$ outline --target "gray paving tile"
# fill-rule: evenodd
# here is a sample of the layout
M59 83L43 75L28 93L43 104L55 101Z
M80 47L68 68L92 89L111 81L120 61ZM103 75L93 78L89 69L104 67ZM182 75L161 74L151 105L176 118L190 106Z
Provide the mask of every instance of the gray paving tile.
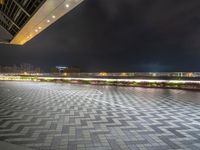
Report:
M119 149L128 150L160 150L183 149L187 150L192 149L196 150L200 148L200 92L184 91L180 90L158 89L131 88L125 87L91 86L67 84L41 83L20 82L0 82L0 140L15 144L40 150L115 150Z

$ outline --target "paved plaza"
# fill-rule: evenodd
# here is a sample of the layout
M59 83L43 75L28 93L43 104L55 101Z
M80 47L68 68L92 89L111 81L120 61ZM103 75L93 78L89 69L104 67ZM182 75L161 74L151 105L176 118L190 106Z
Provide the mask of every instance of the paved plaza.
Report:
M200 150L200 92L164 89L152 89L125 87L81 85L75 84L23 82L6 82L0 82L0 141L30 149L41 150L172 150L174 149L179 150L183 149L190 150Z

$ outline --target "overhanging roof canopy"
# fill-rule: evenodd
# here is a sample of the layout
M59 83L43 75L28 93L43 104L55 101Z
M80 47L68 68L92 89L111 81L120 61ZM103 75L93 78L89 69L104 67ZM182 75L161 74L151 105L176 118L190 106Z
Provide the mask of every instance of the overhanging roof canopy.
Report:
M7 40L2 42L6 43L23 45L49 26L76 6L84 0L0 0L0 26L11 35L12 38Z

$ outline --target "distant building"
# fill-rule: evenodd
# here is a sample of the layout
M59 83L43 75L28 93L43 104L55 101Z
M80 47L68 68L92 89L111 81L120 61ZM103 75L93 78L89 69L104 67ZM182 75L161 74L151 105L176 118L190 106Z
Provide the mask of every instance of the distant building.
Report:
M64 73L64 71L69 67L61 66L56 66L56 70L57 69L59 73Z
M51 68L51 73L63 73L67 74L74 73L80 73L80 68L76 67L71 67L61 66L57 66L53 68Z
M31 64L23 63L25 64L21 64L20 67L21 72L26 72L31 73L35 70L32 68L34 68Z
M24 63L25 64L21 64L20 66L15 65L11 66L0 66L0 73L9 73L20 74L24 74L26 72L28 74L30 74L41 73L41 69L39 67L35 67L30 64Z

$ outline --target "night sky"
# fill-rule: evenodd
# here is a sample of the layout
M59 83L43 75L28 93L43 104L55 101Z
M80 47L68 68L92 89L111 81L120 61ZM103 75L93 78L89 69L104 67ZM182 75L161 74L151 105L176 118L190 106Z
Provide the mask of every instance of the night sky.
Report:
M29 63L47 69L50 67L59 65L80 67L82 71L88 71L92 72L107 71L117 72L122 71L200 71L200 0L86 0L76 8L24 46L0 45L0 65L9 65L25 63Z

